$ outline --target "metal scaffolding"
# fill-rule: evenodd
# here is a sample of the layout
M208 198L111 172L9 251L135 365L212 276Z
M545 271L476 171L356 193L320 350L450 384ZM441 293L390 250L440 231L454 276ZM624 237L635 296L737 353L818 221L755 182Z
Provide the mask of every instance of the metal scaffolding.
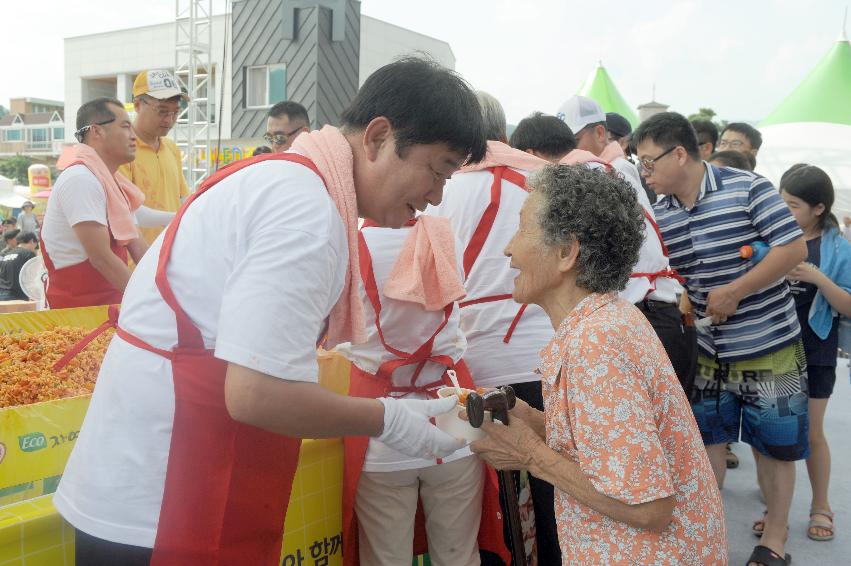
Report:
M213 104L213 71L211 51L212 39L212 0L176 0L175 77L181 89L188 94L190 99L179 115L174 130L175 141L183 156L183 171L191 191L195 190L210 171L210 147Z

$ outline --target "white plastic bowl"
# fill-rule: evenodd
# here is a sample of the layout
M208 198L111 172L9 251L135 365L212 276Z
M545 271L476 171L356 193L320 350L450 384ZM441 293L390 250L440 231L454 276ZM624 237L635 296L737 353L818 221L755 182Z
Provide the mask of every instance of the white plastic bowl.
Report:
M456 438L460 438L472 442L483 438L487 435L480 429L474 428L466 420L462 420L458 415L459 411L464 411L465 407L459 403L454 409L435 418L435 423L438 428L444 432ZM452 387L443 387L436 392L440 398L456 395L456 388ZM491 410L485 411L485 419L491 420ZM462 388L462 391L472 392L474 391Z

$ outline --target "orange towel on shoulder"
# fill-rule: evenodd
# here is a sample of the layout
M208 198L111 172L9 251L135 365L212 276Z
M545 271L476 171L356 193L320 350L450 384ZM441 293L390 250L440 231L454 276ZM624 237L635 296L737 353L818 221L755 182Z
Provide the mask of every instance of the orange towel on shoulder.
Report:
M443 309L446 305L464 297L466 293L459 273L455 250L455 239L449 219L424 215L419 217L406 239L400 253L382 292L386 297L401 301L412 302L422 305L426 311L438 311Z
M99 181L105 192L107 203L107 218L110 232L115 240L124 245L139 236L133 214L144 202L145 198L141 190L119 173L111 174L105 163L93 148L85 144L76 144L65 149L57 162L57 168L63 170L77 163L82 164L92 172Z

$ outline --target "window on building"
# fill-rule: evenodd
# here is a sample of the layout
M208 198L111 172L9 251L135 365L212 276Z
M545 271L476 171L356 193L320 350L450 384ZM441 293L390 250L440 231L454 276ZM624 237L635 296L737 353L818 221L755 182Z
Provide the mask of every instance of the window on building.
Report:
M44 142L49 140L49 133L47 128L37 128L30 130L30 140L34 142Z
M19 129L9 129L5 131L5 141L22 141L22 131Z
M53 129L53 139L56 140L60 140L64 139L64 127L56 127L54 128Z
M246 108L265 108L286 99L286 66L283 64L247 67L246 76Z

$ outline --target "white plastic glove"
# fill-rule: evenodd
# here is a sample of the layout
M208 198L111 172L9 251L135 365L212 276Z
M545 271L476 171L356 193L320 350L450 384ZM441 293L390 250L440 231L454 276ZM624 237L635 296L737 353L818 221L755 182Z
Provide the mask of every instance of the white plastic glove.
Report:
M466 445L465 441L457 439L443 432L429 422L429 418L457 409L458 397L454 396L431 400L415 400L386 397L377 399L384 405L384 428L382 433L377 439L389 447L410 457L432 459L445 457Z

